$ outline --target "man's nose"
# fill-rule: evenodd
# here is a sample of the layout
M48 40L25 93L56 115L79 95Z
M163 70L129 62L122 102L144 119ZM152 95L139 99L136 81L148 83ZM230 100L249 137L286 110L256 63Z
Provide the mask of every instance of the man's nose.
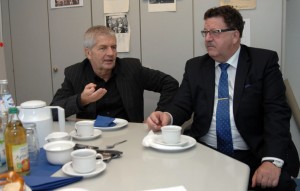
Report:
M106 53L109 55L113 55L115 53L115 49L110 47L111 48L108 48Z
M205 41L211 41L213 38L210 32L209 32L207 33L206 33L205 37Z

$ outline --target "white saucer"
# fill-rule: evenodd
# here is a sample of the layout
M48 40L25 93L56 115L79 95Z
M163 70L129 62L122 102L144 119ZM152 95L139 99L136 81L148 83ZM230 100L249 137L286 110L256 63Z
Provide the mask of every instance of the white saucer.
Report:
M113 122L117 124L116 125L111 127L95 127L93 128L104 130L114 130L119 129L126 126L128 123L128 121L124 119L116 118L115 119Z
M181 137L187 140L187 143L183 145L179 146L172 146L159 144L154 141L154 139L157 139L155 138L159 136L154 136L152 140L149 142L149 146L153 148L158 150L169 151L180 151L188 149L196 145L197 142L196 141L193 137L188 136L184 135L181 135Z
M64 165L63 164L62 171L66 174L72 176L81 176L86 178L94 176L100 173L106 169L106 163L102 162L98 164L96 164L96 169L93 171L89 173L77 173L77 172L73 170L72 165L72 161L69 162Z
M81 140L90 140L95 138L101 135L102 133L102 131L98 129L94 129L94 133L93 136L85 137L83 137L77 136L76 131L74 130L70 132L70 136L74 138L74 139Z
M162 136L163 135L158 135L157 137L153 138L153 142L157 143L158 144L169 146L183 146L188 143L188 139L184 138L186 137L181 136L180 138L180 142L178 143L169 144L164 142Z

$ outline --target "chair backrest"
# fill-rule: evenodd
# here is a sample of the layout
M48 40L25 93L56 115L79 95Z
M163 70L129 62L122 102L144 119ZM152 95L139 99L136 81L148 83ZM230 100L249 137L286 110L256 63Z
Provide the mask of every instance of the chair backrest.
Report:
M290 85L288 81L288 79L287 79L285 80L284 81L286 88L286 93L287 101L292 111L294 119L295 119L296 124L300 131L300 110L296 99Z

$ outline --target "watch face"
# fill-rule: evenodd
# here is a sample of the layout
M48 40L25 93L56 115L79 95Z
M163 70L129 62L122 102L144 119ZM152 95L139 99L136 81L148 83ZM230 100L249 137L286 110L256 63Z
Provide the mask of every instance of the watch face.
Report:
M283 162L275 160L265 160L272 163L277 167L280 168L282 168L283 164Z
M283 163L279 161L274 160L273 163L274 165L280 168L283 166Z

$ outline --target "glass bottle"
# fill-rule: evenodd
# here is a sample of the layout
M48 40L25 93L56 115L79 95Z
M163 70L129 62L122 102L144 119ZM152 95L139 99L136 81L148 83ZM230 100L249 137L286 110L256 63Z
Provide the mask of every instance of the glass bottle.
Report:
M0 80L0 173L7 171L6 155L5 148L4 132L7 124L8 116L8 108L14 106L14 103L11 95L8 90L8 81L6 80Z
M8 116L8 109L11 107L15 107L15 105L12 97L10 93L9 94L8 86L8 82L5 78L5 80L0 80L0 128L2 128L3 133L5 129L7 124Z
M4 80L0 80L0 94L1 98L0 96L1 101L0 106L6 108L8 112L8 108L11 107L15 107L14 101L11 94L10 93L8 89L8 82L5 78Z
M30 170L30 164L28 150L28 146L26 134L26 131L18 117L18 110L16 107L12 107L10 108L9 109L9 120L6 127L5 132L5 141L6 155L8 170L12 170L22 175L26 175L29 174Z
M39 142L37 134L36 125L35 123L23 123L23 127L25 128L27 139L28 149L30 164L31 167L36 165L38 164L39 154L40 149Z

